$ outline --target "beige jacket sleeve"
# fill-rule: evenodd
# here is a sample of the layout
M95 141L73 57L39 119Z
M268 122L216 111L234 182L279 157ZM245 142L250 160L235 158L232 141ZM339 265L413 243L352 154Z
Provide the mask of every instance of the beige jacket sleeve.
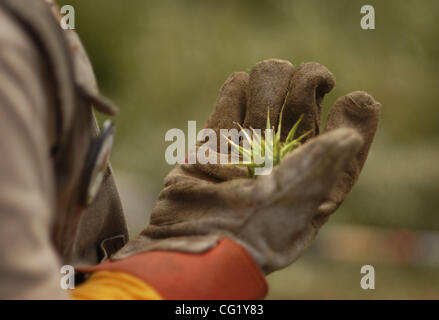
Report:
M67 297L67 293L60 288L60 263L50 240L50 229L54 214L55 193L54 176L50 154L52 119L49 113L50 97L47 93L49 88L45 82L45 70L42 60L32 42L19 26L4 12L0 9L0 190L0 299L43 299L47 298L60 299Z

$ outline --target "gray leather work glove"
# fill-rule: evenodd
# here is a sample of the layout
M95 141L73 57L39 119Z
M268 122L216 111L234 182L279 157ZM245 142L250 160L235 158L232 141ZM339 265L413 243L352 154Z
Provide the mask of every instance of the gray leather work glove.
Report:
M176 166L165 179L165 187L160 194L152 212L151 223L142 233L113 256L114 261L133 254L153 250L174 250L186 252L202 252L214 246L221 237L228 237L245 247L266 275L290 264L309 246L321 226L340 205L356 181L365 161L377 127L381 106L367 93L358 91L339 98L330 112L323 133L319 135L322 99L335 85L334 77L325 67L317 63L305 63L296 67L287 61L271 59L257 63L249 73L233 73L222 87L207 126L215 130L235 128L237 122L246 127L265 129L268 106L272 123L277 126L280 110L286 96L286 101L282 124L282 140L302 113L304 117L296 136L313 129L305 143L286 156L270 175L262 175L254 179L248 177L247 169L241 166L202 164L185 164Z

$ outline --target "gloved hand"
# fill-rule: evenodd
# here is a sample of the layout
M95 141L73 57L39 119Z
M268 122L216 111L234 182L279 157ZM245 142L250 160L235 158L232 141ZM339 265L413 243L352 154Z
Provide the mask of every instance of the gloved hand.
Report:
M367 93L358 91L339 98L330 112L324 131L319 136L322 99L335 85L334 77L325 67L317 63L305 63L295 67L287 61L270 59L256 64L250 73L233 73L222 87L207 126L215 130L236 128L236 121L246 127L265 129L268 106L272 124L277 126L280 110L286 96L281 135L283 140L300 115L305 115L296 136L309 130L313 130L304 144L286 156L270 175L262 175L254 179L249 178L246 168L232 165L194 164L184 164L176 166L165 179L165 187L160 194L152 212L151 223L137 238L129 243L111 258L116 260L137 253L153 250L174 250L186 252L202 252L214 246L221 237L228 237L240 244L247 250L266 274L289 265L308 247L321 226L340 205L356 181L366 158L376 130L381 106Z

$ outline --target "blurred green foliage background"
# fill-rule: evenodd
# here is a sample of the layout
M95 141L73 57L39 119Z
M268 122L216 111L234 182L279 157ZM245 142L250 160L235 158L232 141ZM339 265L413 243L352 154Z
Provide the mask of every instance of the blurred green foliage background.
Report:
M439 109L437 103L439 83L439 2L434 0L416 1L358 1L346 0L330 1L318 0L304 1L278 0L250 1L162 0L158 1L124 0L62 0L59 4L72 4L76 11L76 30L81 37L93 63L102 92L111 98L120 106L121 112L116 118L117 136L112 162L117 177L128 173L135 181L138 198L153 199L162 187L163 178L171 168L165 161L165 132L172 127L187 130L187 120L197 120L200 129L209 115L221 84L233 71L249 71L256 62L271 57L287 59L296 64L307 61L316 61L328 67L337 79L337 86L325 99L325 115L337 97L355 90L369 91L383 106L382 117L375 141L360 180L344 204L328 224L360 224L391 228L408 228L418 230L439 230ZM398 284L366 294L359 289L359 264L354 266L346 262L336 263L314 257L305 256L290 268L269 277L272 283L270 298L313 298L439 297L439 275L436 269L418 269L410 267L385 266L380 277L393 276ZM376 15L376 30L360 29L360 7L365 4L374 5ZM297 285L306 273L315 287ZM153 202L149 202L144 210L146 215Z

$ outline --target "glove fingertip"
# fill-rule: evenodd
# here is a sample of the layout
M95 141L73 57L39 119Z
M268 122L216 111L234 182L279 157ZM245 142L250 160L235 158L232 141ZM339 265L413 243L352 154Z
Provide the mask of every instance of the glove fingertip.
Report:
M215 104L214 109L207 122L206 127L216 130L225 129L230 129L236 127L235 123L242 123L245 115L247 91L249 76L246 72L236 72L231 74L222 86Z

